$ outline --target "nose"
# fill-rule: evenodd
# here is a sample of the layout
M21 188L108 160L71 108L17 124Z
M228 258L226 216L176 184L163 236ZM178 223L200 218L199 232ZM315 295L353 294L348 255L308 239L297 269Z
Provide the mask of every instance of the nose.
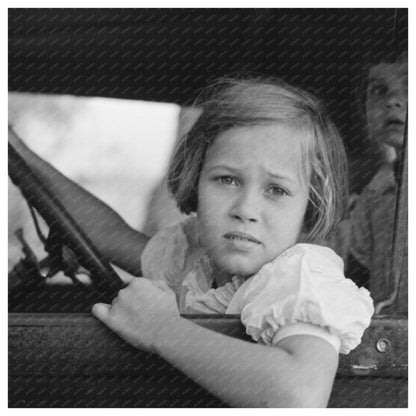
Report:
M230 214L232 218L242 222L257 222L259 219L259 199L256 194L255 190L242 190L236 197L231 209Z
M387 98L386 102L386 106L389 108L401 108L407 105L407 94L403 92L399 91L393 91L395 90L391 91Z

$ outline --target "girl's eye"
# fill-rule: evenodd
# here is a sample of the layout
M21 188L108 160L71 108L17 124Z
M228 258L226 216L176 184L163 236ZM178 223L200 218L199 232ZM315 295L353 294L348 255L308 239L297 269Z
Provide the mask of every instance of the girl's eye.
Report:
M230 176L221 176L217 178L217 181L222 184L227 185L235 185L236 183L236 179Z
M274 196L281 196L288 195L288 192L284 189L278 186L273 186L269 188L268 192Z

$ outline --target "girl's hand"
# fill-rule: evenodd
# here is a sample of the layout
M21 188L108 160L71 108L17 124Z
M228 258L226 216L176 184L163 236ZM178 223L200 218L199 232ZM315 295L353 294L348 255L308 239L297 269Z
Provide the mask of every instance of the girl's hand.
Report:
M101 321L126 341L137 348L153 352L156 352L158 341L162 337L165 329L171 330L174 325L180 318L175 295L163 281L153 281L143 278L135 278L127 287L121 290L113 301L111 305L100 303L93 305L92 313Z

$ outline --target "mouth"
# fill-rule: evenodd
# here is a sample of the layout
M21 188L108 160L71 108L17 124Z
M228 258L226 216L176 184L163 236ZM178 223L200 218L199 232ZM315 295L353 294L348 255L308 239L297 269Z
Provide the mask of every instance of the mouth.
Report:
M405 124L400 118L396 117L389 117L384 124L385 127L388 128L403 128Z
M226 239L234 241L239 241L257 244L261 244L262 243L253 236L252 235L240 232L231 232L226 234L223 237Z

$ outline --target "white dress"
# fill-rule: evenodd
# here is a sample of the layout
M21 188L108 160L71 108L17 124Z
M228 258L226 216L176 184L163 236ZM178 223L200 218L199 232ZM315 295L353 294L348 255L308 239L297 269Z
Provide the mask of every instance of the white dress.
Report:
M239 314L248 334L255 340L266 345L275 346L281 340L289 336L306 334L320 337L330 343L340 353L347 354L359 344L365 329L369 326L374 312L372 299L366 289L357 287L351 280L344 277L342 259L329 248L310 244L298 244L286 250L271 262L265 265L254 275L249 278L234 276L231 281L216 289L212 288L213 276L211 263L204 249L197 241L196 218L192 217L182 223L158 232L148 243L142 255L142 264L143 276L152 280L164 280L176 294L179 309L181 314Z

